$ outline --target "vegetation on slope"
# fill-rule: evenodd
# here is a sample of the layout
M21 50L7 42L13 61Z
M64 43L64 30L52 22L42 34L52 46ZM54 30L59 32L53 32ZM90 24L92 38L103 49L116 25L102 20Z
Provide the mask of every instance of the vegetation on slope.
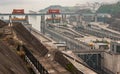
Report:
M118 2L114 4L109 4L103 5L99 8L97 12L100 13L104 13L115 14L120 12L120 2Z
M112 17L107 19L107 23L110 24L109 27L110 28L115 30L120 31L120 2L116 2L118 3L110 4L102 5L98 10L97 12L100 13L108 13L112 15Z

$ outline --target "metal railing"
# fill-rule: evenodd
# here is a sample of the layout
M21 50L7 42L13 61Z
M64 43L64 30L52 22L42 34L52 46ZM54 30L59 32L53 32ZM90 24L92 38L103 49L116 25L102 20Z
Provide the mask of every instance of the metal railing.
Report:
M24 50L25 54L33 64L40 73L41 74L50 74L48 72L40 63L32 54L23 44L22 46Z

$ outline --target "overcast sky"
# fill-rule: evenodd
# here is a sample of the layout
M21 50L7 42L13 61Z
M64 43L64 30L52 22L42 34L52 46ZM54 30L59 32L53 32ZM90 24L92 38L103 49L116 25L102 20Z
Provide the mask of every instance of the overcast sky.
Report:
M18 8L25 9L26 12L28 12L28 10L32 10L37 11L41 9L45 9L44 8L49 6L50 5L55 5L70 6L74 6L76 4L84 4L88 2L90 3L97 2L110 2L108 3L112 2L111 3L118 1L119 0L0 0L0 14L2 12L3 13L4 12L9 13L7 12L12 12L12 9L17 9Z

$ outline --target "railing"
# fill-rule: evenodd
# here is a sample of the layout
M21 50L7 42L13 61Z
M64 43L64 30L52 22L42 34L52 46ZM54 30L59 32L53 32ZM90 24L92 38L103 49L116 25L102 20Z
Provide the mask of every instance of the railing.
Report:
M25 52L25 54L33 64L40 73L41 74L50 74L48 72L39 62L32 54L24 45L22 46Z

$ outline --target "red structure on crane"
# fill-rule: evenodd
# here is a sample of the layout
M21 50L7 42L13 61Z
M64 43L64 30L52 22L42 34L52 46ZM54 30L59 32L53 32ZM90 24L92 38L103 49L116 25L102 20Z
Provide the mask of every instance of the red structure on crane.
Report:
M13 9L12 14L24 14L24 9Z
M49 9L47 13L50 14L60 14L60 10L58 9Z

